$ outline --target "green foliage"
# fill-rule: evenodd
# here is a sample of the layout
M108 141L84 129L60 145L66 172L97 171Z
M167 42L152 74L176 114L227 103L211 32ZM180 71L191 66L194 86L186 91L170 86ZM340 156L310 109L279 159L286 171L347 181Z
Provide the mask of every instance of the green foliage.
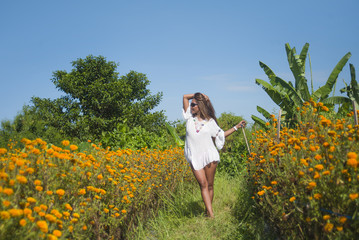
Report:
M117 125L127 121L127 125L131 128L139 126L149 131L159 132L164 126L165 118L163 112L151 112L159 103L162 97L162 92L152 95L147 88L149 81L145 74L132 71L121 77L116 70L118 65L112 61L108 61L102 56L96 57L91 55L82 60L81 58L71 63L73 67L72 72L62 71L55 71L52 80L57 89L65 93L66 95L54 100L46 99L35 97L32 100L33 105L31 109L32 113L40 117L45 122L47 127L53 127L71 138L76 137L82 140L93 138L97 139L101 137L103 132L111 132Z
M127 125L127 122L121 124L117 124L116 128L110 132L103 132L101 138L101 143L105 146L109 146L113 148L118 148L127 149L125 148L134 149L140 149L144 148L155 149L164 149L176 144L175 140L164 130L158 133L151 132L140 126L131 128Z
M225 172L230 175L233 176L237 175L240 172L242 164L248 153L246 147L246 145L243 134L242 129L238 129L238 131L227 137L225 144L223 148L220 152L221 163L218 166L218 172ZM218 123L220 127L224 130L230 129L231 128L240 122L243 118L239 116L236 116L231 113L222 113L218 119ZM244 130L247 132L248 136L248 130Z
M303 47L301 53L298 55L295 48L291 48L288 43L285 46L287 55L288 63L295 80L294 84L288 80L288 82L276 76L272 70L268 66L261 62L259 62L260 66L269 78L269 83L260 79L256 79L256 84L260 85L275 103L282 109L285 122L292 127L296 123L298 118L297 107L301 107L304 102L310 100L319 101L323 101L329 97L330 92L332 92L335 86L339 74L351 56L350 51L342 58L334 68L326 82L326 84L310 94L306 77L305 76L305 69L306 57L308 54L309 45L307 42ZM261 119L255 116L251 116L253 120L260 125L263 125Z

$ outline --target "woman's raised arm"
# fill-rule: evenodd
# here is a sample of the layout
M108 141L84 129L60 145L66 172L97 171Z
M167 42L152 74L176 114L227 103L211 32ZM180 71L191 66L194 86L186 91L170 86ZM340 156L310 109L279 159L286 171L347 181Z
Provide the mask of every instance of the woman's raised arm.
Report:
M189 100L193 99L194 95L195 94L186 94L184 95L183 96L183 107L184 111L188 111L187 110L189 106Z

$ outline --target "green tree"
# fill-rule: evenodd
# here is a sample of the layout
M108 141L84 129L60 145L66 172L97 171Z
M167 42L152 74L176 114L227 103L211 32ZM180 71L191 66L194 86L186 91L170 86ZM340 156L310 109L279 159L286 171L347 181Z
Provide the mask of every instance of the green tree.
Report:
M54 71L52 81L58 90L64 92L64 96L54 100L35 97L32 100L33 105L30 113L36 115L45 122L45 128L53 127L66 136L83 140L87 138L92 138L99 139L103 132L109 132L114 130L118 124L126 123L129 128L140 126L148 131L157 132L164 128L165 118L163 111L152 111L160 102L162 97L162 93L158 93L153 96L147 86L150 83L145 74L132 71L121 77L116 70L119 65L112 61L108 61L102 56L97 57L90 55L83 59L78 59L72 62L73 69L69 72L64 70Z

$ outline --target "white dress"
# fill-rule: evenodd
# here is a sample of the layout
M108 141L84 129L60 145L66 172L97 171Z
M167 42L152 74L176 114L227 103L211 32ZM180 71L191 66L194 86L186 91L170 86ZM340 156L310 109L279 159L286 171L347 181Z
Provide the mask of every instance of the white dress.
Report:
M186 112L183 109L183 116L186 121L186 136L184 153L187 160L192 166L196 170L202 169L207 165L212 162L220 162L220 157L218 151L223 148L225 141L224 131L219 127L214 119L198 121L197 117L193 117L190 111L190 107L189 106ZM213 136L215 139L215 145L212 139Z

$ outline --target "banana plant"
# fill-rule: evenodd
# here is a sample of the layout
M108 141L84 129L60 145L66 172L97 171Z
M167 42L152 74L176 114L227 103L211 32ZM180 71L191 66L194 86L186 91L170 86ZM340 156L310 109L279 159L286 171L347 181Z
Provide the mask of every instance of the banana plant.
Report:
M349 87L345 82L343 83L347 86L339 90L342 93L346 93L348 97L340 96L336 96L327 98L323 103L327 104L336 105L334 104L341 105L338 110L339 114L347 112L351 111L350 110L350 106L352 106L354 113L355 114L356 114L356 110L359 109L358 105L359 101L359 86L357 81L356 80L355 69L353 65L349 64L350 68L351 80ZM355 116L354 116L356 121L357 121L357 117Z
M309 44L307 43L304 45L299 55L296 52L296 48L291 48L287 42L285 48L287 55L288 63L295 80L294 84L290 81L286 81L276 76L272 70L267 65L262 62L259 62L260 66L269 78L269 83L260 79L255 80L256 84L260 85L270 97L285 113L285 119L287 122L296 121L297 107L301 107L304 102L309 100L322 101L329 97L330 92L332 92L337 80L339 74L351 56L350 51L340 60L331 73L324 86L315 91L310 94L308 86L308 82L305 76L305 68L306 58L308 54ZM252 119L257 117L252 114Z

